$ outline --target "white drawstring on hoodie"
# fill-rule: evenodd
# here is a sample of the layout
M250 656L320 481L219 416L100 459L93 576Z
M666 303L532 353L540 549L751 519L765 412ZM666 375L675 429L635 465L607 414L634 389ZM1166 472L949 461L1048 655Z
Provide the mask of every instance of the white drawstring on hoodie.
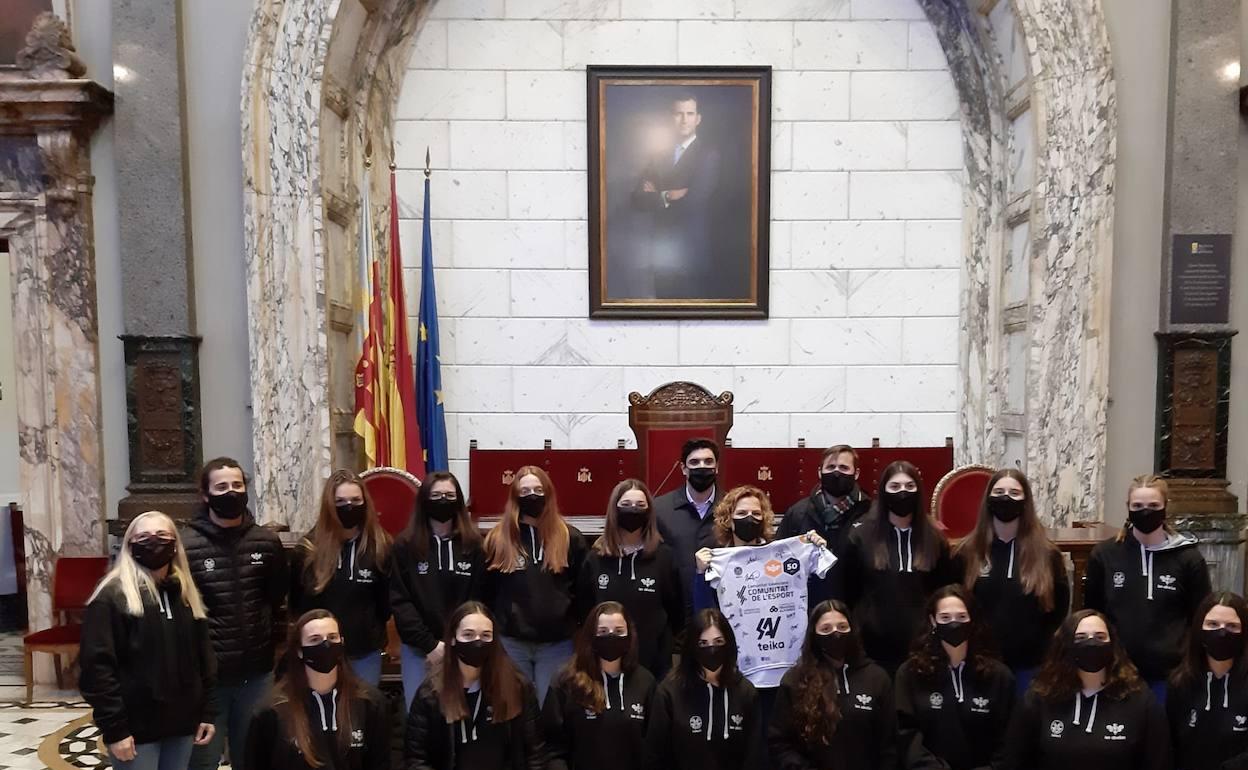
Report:
M354 582L355 578L356 551L358 544L358 538L350 539L351 550L349 564L349 575L348 580ZM337 565L338 569L342 569L342 556L340 551Z
M1213 672L1207 672L1206 689L1206 698L1205 711L1210 711L1212 702L1211 693L1213 677ZM1229 687L1230 677L1229 673L1222 677L1224 688L1222 703L1224 709L1229 708Z
M157 595L159 612L169 620L173 619L170 599L166 591L161 590Z
M543 560L544 552L544 544L538 542L537 537L537 529L529 525L529 530L531 542L531 553L535 561L540 562Z
M848 677L848 664L841 666L841 671L844 682L844 689L843 694L850 694L851 692L850 685Z
M606 710L611 710L610 687L610 676L605 672L602 673L606 706ZM617 678L618 690L621 710L624 710L624 675L622 671Z
M440 536L434 535L437 546L438 565L439 571L450 570L454 570L454 563L453 538L441 538ZM448 561L444 563L442 549L444 544L446 545Z
M1013 570L1015 559L1015 547L1016 539L1010 541L1009 545L1010 547L1010 551L1009 560L1007 568L1007 579L1013 578Z
M965 661L955 666L950 666L950 670L955 696L959 703L964 702L964 694L963 673L965 665Z
M894 526L894 529L897 534L897 540L899 563L899 572L913 572L912 536L912 531L910 528L902 529ZM906 551L905 556L903 556L901 543L902 537L902 533L906 533Z
M471 718L469 719L460 720L461 736L461 744L465 744L469 742L469 735L466 724L470 720L472 725L471 734L471 740L475 742L478 738L476 722L484 694L479 691L477 700L475 704Z
M320 713L322 730L328 732L332 721L332 729L337 732L338 726L336 716L336 706L337 690L335 687L328 695L324 696L314 690L312 694ZM325 705L322 699L324 697L328 697L330 701L331 713L331 718L327 719L327 715Z
M1093 729L1099 695L1099 690L1092 695L1092 706L1090 710L1087 726L1085 730L1086 733L1091 733ZM1080 725L1081 706L1081 702L1084 696L1081 692L1077 692L1074 713L1073 724Z
M712 740L712 733L714 702L714 694L715 688L707 681L708 697L708 711L706 725L706 739L708 742ZM724 689L723 722L723 739L727 740L729 736L728 731L728 722L729 700L727 689Z
M1140 547L1142 567L1142 574L1147 580L1147 600L1153 600L1153 551L1149 550L1141 542Z
M635 564L637 556L640 551L635 551L631 554L630 561L630 577L635 582L636 578ZM622 575L622 566L625 556L621 555L619 558L619 562L617 568L617 575Z

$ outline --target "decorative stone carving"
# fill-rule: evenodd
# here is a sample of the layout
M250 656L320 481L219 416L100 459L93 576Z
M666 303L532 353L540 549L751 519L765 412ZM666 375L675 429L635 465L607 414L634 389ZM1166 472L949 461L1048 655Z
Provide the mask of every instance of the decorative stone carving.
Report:
M37 79L51 79L78 78L85 74L86 67L82 59L77 54L67 25L52 12L44 12L37 16L25 39L26 46L16 53L16 65L29 77Z
M647 406L654 408L709 407L731 405L734 397L731 392L722 392L719 396L715 396L701 386L691 382L678 381L659 386L645 396L635 391L629 394L628 400L630 405Z

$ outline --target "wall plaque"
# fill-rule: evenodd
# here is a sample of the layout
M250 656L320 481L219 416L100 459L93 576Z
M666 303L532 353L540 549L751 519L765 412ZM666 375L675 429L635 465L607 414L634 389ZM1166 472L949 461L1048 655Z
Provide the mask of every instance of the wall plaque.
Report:
M1229 318L1230 270L1231 238L1230 234L1177 234L1173 236L1170 287L1170 321L1171 325L1186 324L1228 324Z

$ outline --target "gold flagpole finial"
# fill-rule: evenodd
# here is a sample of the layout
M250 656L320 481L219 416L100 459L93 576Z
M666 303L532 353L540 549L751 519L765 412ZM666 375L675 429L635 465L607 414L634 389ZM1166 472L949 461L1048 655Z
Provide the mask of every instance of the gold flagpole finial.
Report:
M431 175L431 156L430 149L427 145L426 151L425 166L424 173L427 180Z

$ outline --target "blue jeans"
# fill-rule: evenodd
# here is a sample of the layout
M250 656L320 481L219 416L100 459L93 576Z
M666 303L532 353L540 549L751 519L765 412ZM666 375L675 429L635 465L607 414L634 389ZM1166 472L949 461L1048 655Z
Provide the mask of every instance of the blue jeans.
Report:
M216 770L220 763L225 746L228 741L232 770L244 770L243 759L245 755L246 737L252 716L258 705L268 696L273 684L273 674L266 674L245 681L239 684L220 685L215 689L218 713L215 723L216 731L212 740L206 745L194 747L189 767L193 770Z
M381 678L382 660L382 655L381 651L377 651L357 658L351 658L349 662L353 672L358 678L374 687L379 687Z
M417 648L404 644L401 647L401 673L406 707L410 710L411 703L426 674L426 657Z
M158 742L136 744L136 758L129 761L120 761L109 752L109 757L115 770L186 770L193 746L193 737L189 735L166 739Z
M537 700L539 704L543 703L551 682L558 670L573 655L573 645L571 640L545 643L537 642L529 642L504 636L501 640L505 650L523 674L533 682L537 691Z

